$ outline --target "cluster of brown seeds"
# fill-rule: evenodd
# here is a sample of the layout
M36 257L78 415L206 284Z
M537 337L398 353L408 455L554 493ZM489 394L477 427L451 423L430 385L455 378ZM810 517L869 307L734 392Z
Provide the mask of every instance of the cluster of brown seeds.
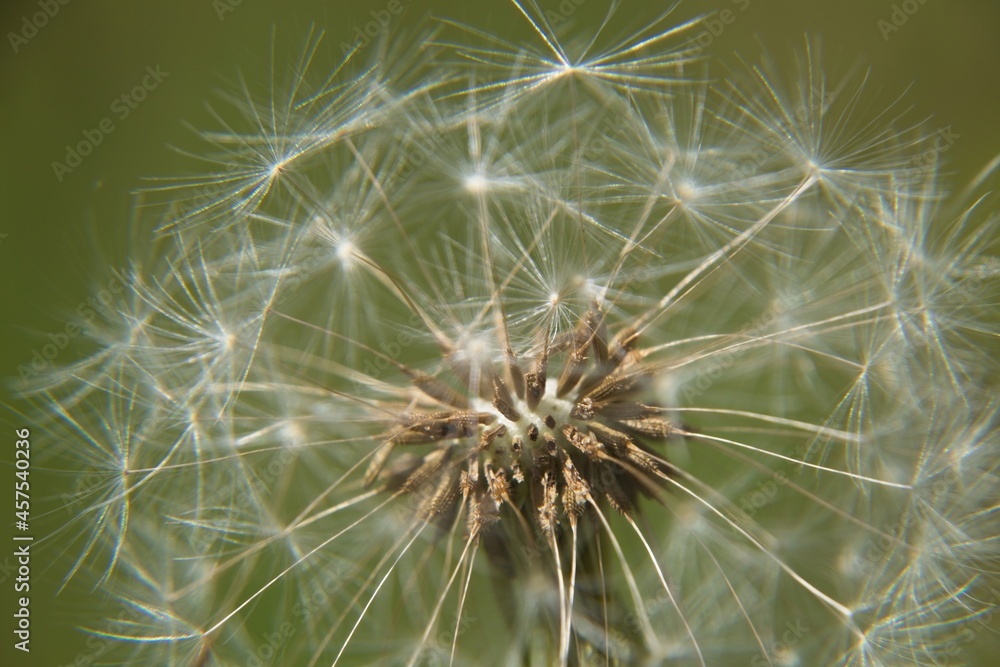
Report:
M637 400L648 387L650 376L635 328L626 327L609 338L602 311L594 306L581 318L573 331L544 344L529 364L523 365L508 346L505 362L473 371L468 362L449 361L447 367L454 378L477 378L460 391L448 380L405 369L428 410L400 409L402 413L371 463L365 480L370 484L379 478L386 490L406 496L418 517L447 524L465 503L469 534L477 538L508 514L527 530L533 521L547 542L557 535L564 520L574 527L589 505L604 501L620 513L632 515L638 495L654 495L670 470L661 453L654 452L650 445L667 440L675 431L660 407ZM548 379L553 360L563 362L558 379Z

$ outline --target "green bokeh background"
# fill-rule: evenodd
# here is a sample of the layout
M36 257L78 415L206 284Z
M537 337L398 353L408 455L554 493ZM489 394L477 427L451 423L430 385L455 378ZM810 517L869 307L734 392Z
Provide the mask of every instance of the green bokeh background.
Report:
M312 24L326 31L331 53L388 1L243 0L220 18L212 0L189 0L166 2L70 1L15 54L7 33L21 31L23 18L40 10L35 0L6 0L0 9L0 108L2 155L0 162L0 337L0 377L12 378L48 340L47 333L61 331L77 306L110 280L109 267L120 267L130 244L141 243L149 227L132 227L131 193L142 184L141 177L181 174L197 165L169 147L199 147L186 123L211 126L206 106L216 91L232 85L241 70L249 81L262 83L273 33L284 46L300 44ZM958 139L944 156L957 188L1000 152L1000 1L986 0L908 0L919 9L886 41L876 23L894 12L891 0L686 0L677 11L684 17L730 8L738 15L708 49L714 74L721 74L737 53L750 63L759 60L762 46L780 57L802 42L802 34L821 36L828 63L846 68L857 61L872 68L872 84L889 101L909 87L903 106L914 105L914 118L930 118L928 128L951 126ZM13 583L4 559L13 549L5 514L0 545L0 662L5 665L63 665L88 652L85 635L74 628L94 624L104 613L99 597L78 589L54 598L66 561L53 565L62 548L54 541L38 547L32 563L33 651L28 656L12 650ZM415 24L428 14L452 17L515 38L530 38L525 22L507 1L401 0L405 9L392 23ZM111 102L141 81L147 66L158 66L170 75L125 120L114 119L115 128L75 170L58 182L50 163L64 159L65 148L110 115ZM39 464L32 473L34 533L38 536L68 518L58 502L68 478L49 474ZM13 497L13 428L31 427L10 381L2 389L7 410L0 442L0 512ZM650 16L667 3L625 0L620 10L625 18ZM585 0L574 13L574 20L597 21L605 10L606 0ZM81 340L74 340L57 356L57 363L70 363L82 355ZM57 444L45 442L36 429L32 445L37 451ZM559 10L559 0L539 0L544 9Z

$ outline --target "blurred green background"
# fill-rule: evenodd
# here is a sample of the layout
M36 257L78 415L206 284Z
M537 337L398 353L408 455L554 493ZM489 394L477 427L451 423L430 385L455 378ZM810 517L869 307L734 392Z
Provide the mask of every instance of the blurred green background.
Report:
M109 267L120 267L130 244L141 244L149 227L130 228L132 195L144 177L185 174L198 165L170 148L201 148L189 126L213 125L205 107L219 89L233 86L241 70L249 81L264 84L272 32L285 47L299 44L313 24L324 30L331 55L377 12L386 8L387 0L327 2L316 0L189 0L166 2L41 2L59 9L38 31L25 30L25 19L42 11L37 0L7 0L0 8L0 108L2 155L0 162L0 269L2 328L0 378L16 378L18 367L49 342L48 333L61 331L77 306L109 281ZM762 47L782 58L808 34L822 37L826 61L845 70L857 61L872 68L872 84L890 101L909 87L903 106L914 105L914 118L930 118L928 128L951 127L956 140L944 157L957 189L1000 152L1000 3L995 0L838 0L690 0L680 3L678 18L730 9L736 17L708 47L713 74L720 76L739 53L749 63L758 62ZM9 524L5 519L0 548L0 664L61 665L93 653L77 626L94 624L102 614L100 595L78 589L55 598L54 591L65 571L65 561L54 564L62 548L53 542L35 552L32 568L33 649L29 657L13 650L10 630L14 599L12 576L4 559L10 551ZM415 24L428 14L451 17L514 38L529 38L526 24L510 3L500 0L471 3L452 0L401 0L404 11L392 19L396 25ZM58 506L66 476L51 476L40 465L33 470L33 514L37 535L67 519ZM13 429L28 426L15 393L16 382L6 382L2 392L11 409L4 415L0 490L13 488ZM108 116L115 127L77 167L58 180L51 163L65 160L66 145L78 142ZM124 119L112 104L158 66L167 76ZM668 3L624 0L620 12L637 27ZM600 19L607 0L582 0L572 18L589 23ZM886 39L878 21L891 21L895 7L918 8ZM81 355L80 340L71 340L55 361L69 364ZM538 0L544 10L560 11L560 0ZM51 445L36 437L31 445L38 450Z

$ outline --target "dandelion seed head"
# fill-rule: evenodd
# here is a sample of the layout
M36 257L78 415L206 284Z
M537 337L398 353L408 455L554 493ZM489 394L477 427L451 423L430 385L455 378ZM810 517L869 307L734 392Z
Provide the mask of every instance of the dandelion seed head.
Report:
M68 499L80 513L64 533L77 535L69 580L89 574L138 614L110 637L130 662L248 664L264 627L293 628L273 662L342 665L372 662L480 664L758 664L937 664L984 603L995 565L996 406L990 344L996 337L997 264L988 260L996 224L984 197L946 207L937 171L912 168L922 135L897 112L866 108L865 76L837 78L822 71L817 44L808 41L793 75L771 61L747 67L724 100L690 75L692 20L666 26L668 12L622 39L613 9L588 35L551 20L535 0L514 0L532 38L523 44L449 21L411 40L387 37L319 72L317 39L310 38L291 67L274 68L264 98L245 82L220 130L206 132L206 176L163 183L158 243L132 265L123 295L80 331L90 349L85 359L37 378L31 389L49 412L67 475L85 474ZM798 643L782 638L798 617L812 628Z

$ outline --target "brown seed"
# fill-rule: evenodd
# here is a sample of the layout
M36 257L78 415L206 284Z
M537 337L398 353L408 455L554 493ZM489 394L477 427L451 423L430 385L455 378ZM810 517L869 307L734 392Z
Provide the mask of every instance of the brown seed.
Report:
M571 412L571 418L587 421L593 419L595 415L594 404L593 399L585 397L575 405Z
M508 369L510 373L512 382L515 392L519 398L523 399L525 395L525 380L524 375L517 361L516 356L511 348L506 348L506 357Z
M594 411L602 416L615 421L628 420L639 420L659 413L660 409L635 401L618 401L616 402L602 402L593 404Z
M381 445L376 451L366 471L364 479L364 484L367 488L378 477L390 456L395 446L395 441L391 439Z
M570 517L571 524L575 524L576 520L584 511L589 493L589 486L573 465L567 456L563 463L562 471L566 485L563 492L563 507Z
M626 394L634 388L637 380L637 376L613 374L605 377L598 383L596 387L589 391L586 396L597 402L606 400L624 394Z
M446 466L442 471L433 493L424 505L420 506L420 513L428 518L449 514L454 508L460 493L459 485L460 473L454 466Z
M408 415L401 419L404 428L392 437L393 442L403 444L420 444L453 438L471 437L475 434L480 424L488 424L495 421L495 416L489 413L455 412L440 412L427 415L415 414Z
M403 486L403 490L410 492L417 492L420 487L438 474L438 472L447 466L455 447L453 446L435 450L426 455L422 460L420 465L408 476Z
M586 363L588 359L587 351L590 346L598 315L594 309L590 309L580 320L574 331L571 344L572 348L567 357L564 368L557 386L557 396L562 397L576 386L582 377Z
M614 338L609 346L609 358L617 364L621 364L624 360L627 354L633 350L638 341L639 336L634 326L630 325L621 330Z
M504 417L513 422L519 421L521 416L513 406L513 400L505 383L498 378L494 378L493 382L494 392L493 405Z
M538 508L538 523L543 533L548 537L554 537L558 520L557 500L558 496L557 485L554 477L551 472L546 471L542 478L541 485L543 490L542 501Z
M525 400L529 408L533 410L536 408L545 390L545 378L534 372L525 374L526 397Z
M665 439L671 435L674 431L672 424L668 421L658 417L648 417L641 419L626 419L621 422L624 426L637 433L655 439Z
M505 436L508 428L503 424L496 424L483 431L479 441L479 449L488 449L496 438L501 438Z
M562 428L562 432L569 442L593 461L600 461L605 449L590 436L585 434L576 427L567 423Z
M607 446L616 458L621 458L625 456L628 446L633 444L632 439L626 434L611 428L598 422L593 421L587 424L591 433L598 441Z

